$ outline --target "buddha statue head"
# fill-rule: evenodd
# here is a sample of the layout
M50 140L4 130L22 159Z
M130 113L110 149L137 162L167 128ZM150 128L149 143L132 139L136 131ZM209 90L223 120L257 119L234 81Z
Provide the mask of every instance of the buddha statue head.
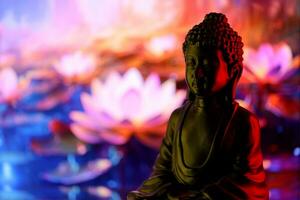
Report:
M200 24L194 26L188 33L183 44L183 52L185 57L186 67L186 80L189 90L189 99L192 100L197 96L201 96L203 97L215 94L220 94L230 100L234 99L237 82L241 76L243 67L242 63L243 59L243 49L242 51L243 44L239 35L228 24L226 16L220 13L208 13Z

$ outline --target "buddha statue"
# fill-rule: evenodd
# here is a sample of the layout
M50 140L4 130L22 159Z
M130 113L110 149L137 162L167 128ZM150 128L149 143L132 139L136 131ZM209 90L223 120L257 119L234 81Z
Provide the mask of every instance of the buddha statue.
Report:
M190 199L199 200L207 199L212 200L249 199L253 200L268 199L268 191L265 181L265 174L262 163L263 159L260 144L260 130L259 123L255 115L242 107L234 100L237 82L241 76L243 67L242 63L243 45L241 38L228 24L226 16L220 13L208 13L200 24L194 26L188 33L183 44L183 50L186 66L186 81L188 88L188 99L184 105L177 109L171 114L168 124L167 131L160 148L159 154L155 162L152 173L148 179L135 191L130 192L127 196L127 200L146 199L160 200L169 199Z

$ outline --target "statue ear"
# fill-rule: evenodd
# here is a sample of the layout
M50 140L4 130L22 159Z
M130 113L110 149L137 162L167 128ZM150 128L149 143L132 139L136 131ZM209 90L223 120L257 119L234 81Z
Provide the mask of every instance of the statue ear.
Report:
M235 98L235 92L237 91L235 91L237 83L239 79L241 71L238 66L238 65L234 64L236 65L233 65L230 71L230 77L229 77L230 79L228 87L229 91L228 90L229 94L230 92L231 98Z
M230 71L230 79L233 80L237 79L239 76L240 71L237 65L233 65Z

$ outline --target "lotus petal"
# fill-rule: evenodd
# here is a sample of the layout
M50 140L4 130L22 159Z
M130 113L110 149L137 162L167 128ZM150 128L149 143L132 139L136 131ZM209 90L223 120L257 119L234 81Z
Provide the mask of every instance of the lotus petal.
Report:
M44 173L42 177L46 180L50 182L57 183L59 183L67 185L74 184L91 180L99 176L104 173L109 169L110 169L112 165L110 161L107 159L97 159L99 160L90 161L87 165L83 167L78 171L73 171L71 167L68 163L63 163L56 169L51 172L47 173Z
M102 89L103 91L104 87L101 82L101 81L97 79L93 79L95 80L92 80L91 85L91 93L93 94L91 94L96 102L101 101L101 97L103 96L102 93Z
M174 102L173 104L169 104L167 105L164 113L162 114L169 115L169 113L173 111L174 109L178 107L182 104L184 98L185 100L186 96L186 92L183 90L178 90L173 101Z
M84 111L91 114L94 113L101 112L101 109L100 102L94 100L96 99L94 98L88 94L87 93L83 93L80 97L81 102L84 110L86 110Z
M280 77L290 70L292 66L292 53L291 49L287 44L283 44L280 48L278 48L272 60L272 66L280 66L280 70L279 68L277 72L276 70L274 73L278 72L277 73L279 77L280 75Z
M171 103L174 97L176 93L176 86L174 81L172 80L167 80L162 84L160 100L160 109L165 110L170 101Z
M144 82L143 79L143 78L139 71L135 68L131 68L124 74L122 83L124 84L118 86L121 88L121 94L122 94L130 88L135 88L139 90L141 90L141 86L142 87Z
M98 129L100 126L101 123L101 127L109 127L113 126L116 122L114 119L107 114L105 112L102 108L103 107L99 107L98 103L94 101L94 99L89 95L85 93L84 92L81 96L81 100L86 117L88 116L88 120L87 118L88 123L85 123L86 126L90 125L89 127ZM74 111L70 113L70 117L74 120L80 122L81 117L77 118L78 115L79 117L79 113L81 114L85 114L81 112L79 112Z
M91 119L91 116L85 113L76 111L74 111L70 113L70 118L74 121L82 126L86 127L90 129L95 130L102 128L92 117Z
M104 112L108 113L114 118L120 122L123 118L122 114L118 111L120 110L119 106L120 96L119 92L122 81L121 83L121 79L122 80L120 76L117 72L113 72L108 75L108 76L105 83L104 82L104 86L102 89L101 96L96 99L100 98L101 109L102 108Z
M9 68L5 68L0 71L0 79L1 83L0 88L0 101L7 100L11 98L15 95L16 95L18 88L18 78L16 73L13 69Z
M160 84L160 79L158 75L156 74L150 74L146 80L145 81L143 90L142 90L145 95L150 96L154 94L158 91L159 91L161 83Z
M127 91L126 92L122 97L122 101L120 102L120 106L121 110L120 111L124 117L124 119L131 120L132 120L134 124L135 119L140 115L140 114L142 110L142 98L140 92L136 89L132 89Z
M75 124L71 124L71 126L70 127L75 136L79 138L79 139L83 141L91 144L95 144L99 143L104 140L100 137L99 136L98 131L94 131L90 130L87 129L82 126Z
M143 96L142 98L144 99L142 100L143 106L143 111L140 115L139 117L141 120L142 121L146 121L150 118L152 118L160 114L161 111L159 106L158 105L157 97L159 97L161 92L161 86L159 76L156 74L153 74L149 75L145 82L143 90L141 91Z
M129 134L121 134L116 132L108 131L104 131L100 132L100 135L102 139L112 144L116 145L120 145L124 144L129 140L130 136Z

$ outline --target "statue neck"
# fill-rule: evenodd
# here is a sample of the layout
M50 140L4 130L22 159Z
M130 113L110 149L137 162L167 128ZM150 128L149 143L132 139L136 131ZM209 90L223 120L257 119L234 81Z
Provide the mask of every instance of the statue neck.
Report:
M209 110L224 109L228 109L232 108L234 102L224 94L212 94L214 95L206 96L196 96L193 102L193 105L195 108Z

